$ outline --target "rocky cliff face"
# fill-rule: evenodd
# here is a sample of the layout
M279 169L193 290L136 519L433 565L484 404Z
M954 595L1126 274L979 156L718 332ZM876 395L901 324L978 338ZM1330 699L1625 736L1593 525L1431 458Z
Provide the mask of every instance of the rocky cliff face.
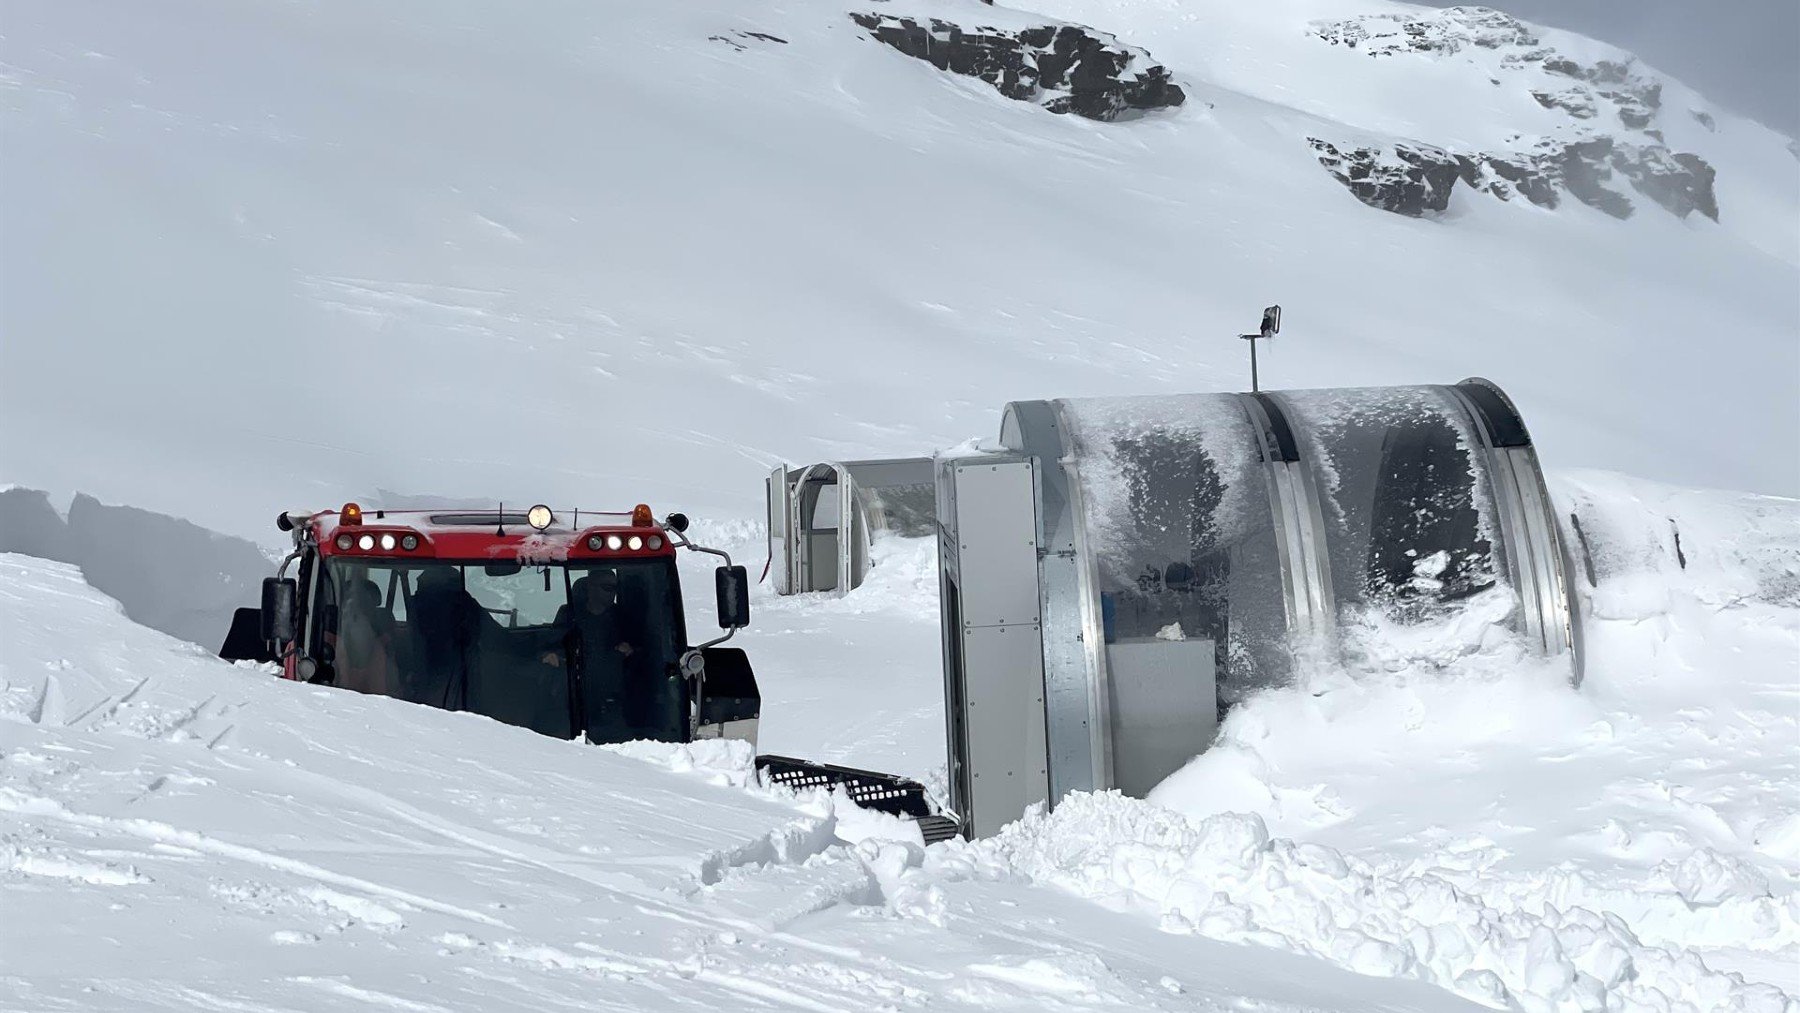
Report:
M1107 122L1129 114L1178 106L1186 99L1166 68L1154 62L1146 51L1121 44L1111 36L1078 25L1054 24L1009 31L988 27L966 28L940 19L921 19L873 13L854 13L849 16L876 39L908 56L927 61L940 70L981 79L1009 98L1036 103L1055 113L1070 113Z
M1493 85L1526 88L1540 107L1562 112L1568 119L1557 135L1538 138L1511 150L1461 150L1420 143L1353 147L1315 136L1309 139L1322 165L1365 204L1401 214L1421 217L1447 209L1456 180L1478 192L1504 200L1522 197L1536 205L1554 208L1567 196L1623 219L1637 210L1632 192L1683 218L1696 211L1716 221L1719 215L1712 166L1697 154L1669 150L1656 124L1662 112L1662 85L1631 63L1604 59L1584 64L1555 50L1531 27L1503 13L1480 7L1458 7L1412 15L1382 14L1312 24L1311 33L1324 43L1352 48L1376 59L1411 53L1443 59L1477 49L1499 54Z

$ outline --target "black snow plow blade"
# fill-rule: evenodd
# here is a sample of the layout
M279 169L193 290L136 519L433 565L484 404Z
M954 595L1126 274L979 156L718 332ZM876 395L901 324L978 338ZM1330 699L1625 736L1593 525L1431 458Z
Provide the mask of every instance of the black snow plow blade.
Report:
M796 789L842 787L856 805L912 820L919 824L924 840L928 844L950 839L959 833L960 825L955 817L936 811L920 782L894 775L808 761L784 756L763 755L756 758L756 765L764 782Z

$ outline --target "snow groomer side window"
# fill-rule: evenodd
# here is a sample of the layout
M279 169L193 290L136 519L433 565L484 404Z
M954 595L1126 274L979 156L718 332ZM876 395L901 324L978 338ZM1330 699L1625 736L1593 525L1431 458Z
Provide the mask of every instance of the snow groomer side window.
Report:
M1202 652L1212 661L1221 705L1235 702L1255 689L1287 680L1291 663L1278 555L1258 441L1245 410L1232 395L1198 395L1063 401L1079 467L1088 530L1097 569L1104 636L1113 668L1124 653L1144 650L1146 645L1186 645L1190 657Z
M1275 395L1284 405L1320 489L1333 587L1341 620L1349 626L1374 619L1414 623L1445 617L1498 585L1493 498L1471 418L1456 399L1441 388L1420 386L1282 392Z

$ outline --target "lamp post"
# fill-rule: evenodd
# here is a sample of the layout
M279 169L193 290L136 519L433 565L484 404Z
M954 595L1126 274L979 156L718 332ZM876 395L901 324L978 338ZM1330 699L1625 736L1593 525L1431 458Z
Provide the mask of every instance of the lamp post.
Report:
M1280 330L1281 308L1278 304L1264 309L1259 333L1243 334L1238 337L1250 342L1250 356L1252 380L1252 392L1260 391L1259 382L1256 342L1260 339L1271 339Z

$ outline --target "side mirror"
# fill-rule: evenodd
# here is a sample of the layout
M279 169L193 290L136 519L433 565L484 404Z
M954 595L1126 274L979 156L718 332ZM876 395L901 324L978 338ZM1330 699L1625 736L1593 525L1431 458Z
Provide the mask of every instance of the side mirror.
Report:
M748 626L750 621L749 585L746 568L741 565L718 566L715 571L715 585L719 627L723 629L736 629Z
M290 643L296 639L297 582L291 578L270 577L263 580L260 615L262 636L265 641L280 644Z
M669 514L665 521L668 527L679 533L684 533L690 526L689 518L683 513L676 512Z

